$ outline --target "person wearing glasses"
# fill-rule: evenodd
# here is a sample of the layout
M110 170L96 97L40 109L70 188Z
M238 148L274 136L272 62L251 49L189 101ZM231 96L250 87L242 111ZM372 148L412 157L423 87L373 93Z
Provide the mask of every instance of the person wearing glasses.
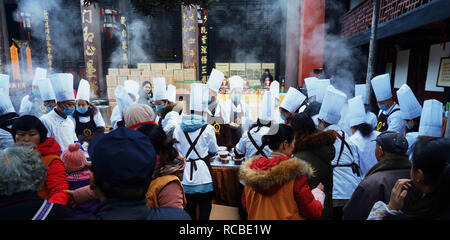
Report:
M41 117L40 119L48 131L47 137L53 137L59 144L62 149L66 149L71 144L78 141L75 131L75 127L73 121L69 118L75 111L76 106L74 93L73 90L73 74L62 73L64 74L56 74L51 76L50 80L53 86L57 104L55 108L47 114Z

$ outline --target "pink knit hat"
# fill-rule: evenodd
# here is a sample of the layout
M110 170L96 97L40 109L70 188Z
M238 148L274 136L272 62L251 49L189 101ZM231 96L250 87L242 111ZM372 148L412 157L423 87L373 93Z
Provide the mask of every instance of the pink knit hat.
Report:
M80 144L78 143L74 143L76 144L70 144L67 149L65 149L61 156L63 162L67 173L78 171L82 169L86 166L86 158L84 153L80 148Z

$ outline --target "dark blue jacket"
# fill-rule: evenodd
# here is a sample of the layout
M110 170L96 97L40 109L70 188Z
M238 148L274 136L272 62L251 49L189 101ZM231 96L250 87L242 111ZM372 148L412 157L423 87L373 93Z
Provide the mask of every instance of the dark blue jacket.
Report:
M0 196L0 220L31 220L43 204L44 200L38 196L37 192L29 191L24 191L26 192L17 193L10 196ZM71 209L63 205L58 204L54 204L50 212L45 220L58 220L73 219L74 213Z
M94 211L95 216L92 220L191 220L190 216L183 210L176 208L171 207L155 208L150 208L146 206L145 200L135 201L122 201L118 200L108 199L99 206L95 212Z

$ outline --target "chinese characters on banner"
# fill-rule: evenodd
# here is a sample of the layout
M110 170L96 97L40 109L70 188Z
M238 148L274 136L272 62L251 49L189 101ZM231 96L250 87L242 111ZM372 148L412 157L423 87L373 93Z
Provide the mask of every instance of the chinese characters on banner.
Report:
M44 24L45 28L46 44L47 53L48 61L48 67L50 71L53 71L53 63L52 48L50 32L49 19L48 11L46 10L44 10Z
M80 0L81 5L82 30L84 45L84 55L86 71L85 79L90 83L93 98L104 98L106 94L105 84L102 78L101 55L101 50L99 28L99 12L93 4L85 5L83 0Z
M208 65L208 26L208 16L209 12L207 10L203 10L202 13L202 25L200 28L199 40L199 44L200 48L199 47L200 65L199 69L200 71L200 79L203 83L207 83Z
M121 59L123 64L123 68L128 68L129 59L128 54L128 34L126 17L125 16L121 16L120 20L121 34L120 33L121 38L120 39L121 43L122 57Z
M183 52L183 63L184 69L193 69L198 73L198 31L197 12L196 8L190 7L182 7L182 30Z

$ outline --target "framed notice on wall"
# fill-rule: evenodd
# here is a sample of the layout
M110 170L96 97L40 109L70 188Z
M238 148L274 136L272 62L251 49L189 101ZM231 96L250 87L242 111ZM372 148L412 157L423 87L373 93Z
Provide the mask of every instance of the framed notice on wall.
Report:
M446 58L441 58L439 70L438 75L437 84L435 84L439 87L450 87L450 57Z

